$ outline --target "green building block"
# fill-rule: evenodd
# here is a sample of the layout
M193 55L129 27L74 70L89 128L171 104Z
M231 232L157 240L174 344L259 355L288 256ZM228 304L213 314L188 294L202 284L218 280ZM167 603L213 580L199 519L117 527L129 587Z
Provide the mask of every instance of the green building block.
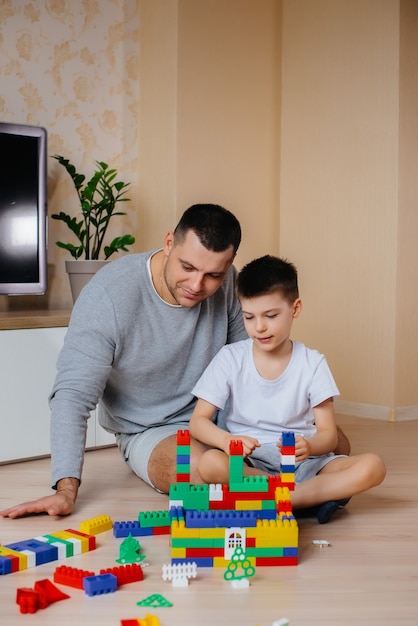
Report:
M163 511L144 512L140 512L138 516L138 521L141 527L142 528L149 527L153 527L170 526L171 521L170 518L170 512L167 510L161 510Z

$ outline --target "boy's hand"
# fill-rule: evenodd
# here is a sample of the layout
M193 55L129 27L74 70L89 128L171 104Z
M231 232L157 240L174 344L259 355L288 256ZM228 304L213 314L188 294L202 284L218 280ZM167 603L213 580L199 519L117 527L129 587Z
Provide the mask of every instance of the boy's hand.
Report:
M310 455L310 447L309 440L304 439L304 437L300 435L296 435L295 440L295 458L296 462L300 462L306 460Z
M249 456L254 450L256 448L260 447L260 444L257 439L247 436L234 435L230 437L227 448L223 450L229 457L229 442L233 440L238 440L242 441L243 447L244 457Z
M300 435L295 435L295 462L299 462L304 460L310 456L310 447L309 440L304 439L304 437ZM280 452L281 450L281 443L280 441L276 444Z

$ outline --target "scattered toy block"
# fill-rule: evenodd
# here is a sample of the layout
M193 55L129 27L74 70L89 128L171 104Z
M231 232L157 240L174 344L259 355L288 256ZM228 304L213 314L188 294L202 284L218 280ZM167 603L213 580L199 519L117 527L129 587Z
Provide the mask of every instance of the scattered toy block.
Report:
M82 579L83 584L83 588L88 596L92 596L101 595L114 592L117 587L117 580L116 576L110 573L85 577Z
M113 525L111 518L107 515L101 515L94 518L81 522L79 529L79 531L88 535L96 535L102 532L112 529Z
M83 589L83 578L88 577L94 576L94 572L80 569L64 565L63 565L56 568L53 576L54 582L69 586L80 589Z
M105 569L100 570L100 575L110 573L116 576L118 586L133 582L142 581L144 578L143 571L140 565L136 563L133 563Z

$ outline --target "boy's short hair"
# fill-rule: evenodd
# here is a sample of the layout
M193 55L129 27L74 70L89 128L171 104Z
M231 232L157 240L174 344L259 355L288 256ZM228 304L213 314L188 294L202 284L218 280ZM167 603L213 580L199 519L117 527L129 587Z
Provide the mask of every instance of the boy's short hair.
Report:
M238 219L229 211L220 205L214 204L195 204L188 208L183 214L174 231L175 243L181 243L189 230L193 230L198 237L202 245L207 249L216 252L223 252L232 246L234 256L236 253L241 241L241 228Z
M284 259L269 255L264 256L254 260L245 265L239 273L237 280L237 294L239 298L251 298L279 291L291 305L299 296L297 269L292 263Z

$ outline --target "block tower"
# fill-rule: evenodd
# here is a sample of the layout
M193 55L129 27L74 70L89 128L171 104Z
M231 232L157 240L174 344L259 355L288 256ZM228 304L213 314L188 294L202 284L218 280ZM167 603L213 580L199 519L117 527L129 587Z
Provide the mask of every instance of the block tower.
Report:
M280 476L244 476L244 462L242 441L237 440L230 443L230 476L228 485L194 485L190 484L190 439L188 431L179 431L177 441L178 448L177 461L177 483L170 487L171 551L171 564L193 562L200 566L226 568L236 547L242 547L253 566L272 565L296 565L298 560L298 526L292 512L290 493L294 488L295 454L295 439L293 433L285 433L282 442L282 464Z

